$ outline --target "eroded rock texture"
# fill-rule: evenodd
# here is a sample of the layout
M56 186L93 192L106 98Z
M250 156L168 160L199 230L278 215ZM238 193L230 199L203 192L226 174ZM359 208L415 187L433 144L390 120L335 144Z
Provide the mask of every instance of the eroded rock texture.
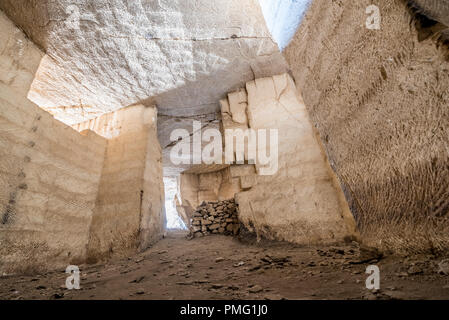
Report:
M436 1L428 0L409 0L410 5L417 9L418 12L426 16L430 19L440 22L449 27L449 0L440 0Z
M373 1L381 9L382 22L380 31L365 29L366 7L374 3L368 0L339 2L322 0L315 0L295 38L285 52L285 57L290 64L313 122L319 131L331 163L343 186L363 238L372 244L398 251L444 250L448 248L449 173L449 139L448 135L449 119L449 64L444 58L444 50L440 51L432 39L419 43L416 30L410 26L410 16L403 1L395 0L383 0Z
M0 273L33 273L50 269L65 268L71 264L79 264L88 260L95 261L118 254L135 252L138 248L144 249L162 237L165 230L164 197L162 182L162 156L156 133L157 113L156 108L137 105L123 109L77 126L76 130L57 120L26 98L27 93L43 53L0 11L0 64L9 66L0 79Z
M449 44L449 0L443 0L433 1L431 0L407 0L406 2L414 18L418 33L418 39L421 41L428 39L430 36L438 39L440 43L447 45Z

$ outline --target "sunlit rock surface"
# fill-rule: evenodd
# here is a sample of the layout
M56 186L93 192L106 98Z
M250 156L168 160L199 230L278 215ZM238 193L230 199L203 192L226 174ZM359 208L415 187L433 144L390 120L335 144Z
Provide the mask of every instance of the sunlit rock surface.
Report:
M266 27L262 12L257 0L231 0L227 1L211 0L190 1L180 0L135 1L113 0L38 0L0 0L0 7L18 25L48 54L42 61L29 94L30 99L65 123L72 124L96 117L134 103L150 100L157 103L160 115L179 116L194 116L218 111L217 101L226 93L257 77L262 77L285 72L286 64Z
M169 229L186 229L186 227L180 216L178 214L176 206L176 202L178 191L178 187L176 178L168 177L164 177L165 195L165 208L167 221L166 226Z

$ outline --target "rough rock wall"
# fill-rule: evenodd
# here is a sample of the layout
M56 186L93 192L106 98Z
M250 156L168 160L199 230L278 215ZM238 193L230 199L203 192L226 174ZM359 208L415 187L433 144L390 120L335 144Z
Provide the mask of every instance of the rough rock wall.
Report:
M235 194L241 190L239 183L239 180L232 176L231 172L231 168L228 168L215 172L200 174L199 177L199 186L198 199L201 204L204 201L221 201L226 200L233 199Z
M120 110L74 126L78 130L89 128L105 136L109 137L98 195L91 228L88 252L90 262L113 255L122 255L137 248L143 248L147 247L160 238L165 230L164 193L163 189L161 151L157 138L156 128L157 116L155 108L138 105Z
M26 96L35 72L38 68L42 53L0 12L0 62L3 66L0 77L0 272L33 272L77 263L85 258L90 224L92 216L103 163L106 140L90 131L85 131L81 134L60 122L28 100Z
M267 238L305 244L338 242L356 236L355 225L342 191L331 170L308 116L306 109L293 81L288 74L259 79L247 83L247 113L250 128L255 130L262 129L278 129L278 171L271 175L258 175L247 186L247 191L236 194L236 201L239 206L239 219L249 229ZM261 174L260 167L256 162L257 173ZM268 143L274 145L274 140Z
M166 226L165 199L163 178L162 151L157 136L157 109L155 108L147 108L144 114L147 138L145 164L145 169L143 179L143 189L142 210L140 226L140 242L139 249L141 250L148 247L160 239L164 234Z
M182 205L190 217L200 204L204 202L214 202L234 199L235 194L243 190L245 185L242 181L247 176L255 176L255 170L253 165L233 165L223 169L211 172L194 174L192 173L184 173L179 176L180 193Z
M449 0L440 0L436 1L428 0L405 0L410 11L414 18L414 25L418 33L418 40L423 41L432 37L438 44L449 48ZM449 51L446 56L449 58Z
M444 49L438 49L432 39L418 43L416 30L409 25L411 17L401 0L383 0L337 1L315 0L298 32L284 54L290 65L298 87L302 93L313 123L317 127L332 165L344 187L345 193L362 235L368 243L397 251L442 250L449 248L449 225L448 221L449 197L449 107L449 62L444 60ZM371 3L379 6L382 19L380 30L369 30L365 28L366 15L365 10Z
M199 205L198 196L198 192L199 178L197 174L192 174L182 173L178 178L179 190L179 194L181 199L181 203L179 205L183 207L185 215L187 216L187 220L184 221L188 223L190 221L191 215L194 211Z
M408 2L422 14L426 16L430 19L437 21L444 24L449 28L449 0L440 0L436 1L428 0L409 0Z
M10 21L2 11L0 11L0 68L0 82L6 85L11 89L15 91L22 97L26 97L32 83L35 74L44 55L21 31Z

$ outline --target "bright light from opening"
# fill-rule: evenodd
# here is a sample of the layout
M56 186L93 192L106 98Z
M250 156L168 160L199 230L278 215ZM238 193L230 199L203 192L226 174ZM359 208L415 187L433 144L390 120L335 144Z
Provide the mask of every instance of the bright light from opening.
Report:
M277 43L281 51L288 45L295 34L298 27L312 0L259 0L267 26L273 38Z
M184 223L178 214L176 209L175 198L177 195L177 182L176 178L166 177L164 178L165 194L165 207L166 211L167 229L187 229Z

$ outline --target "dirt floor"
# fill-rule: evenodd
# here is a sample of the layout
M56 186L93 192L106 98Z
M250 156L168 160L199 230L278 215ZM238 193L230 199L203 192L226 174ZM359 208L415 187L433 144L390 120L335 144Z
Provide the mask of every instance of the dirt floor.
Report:
M381 257L376 251L362 248L356 243L341 246L319 247L301 247L290 244L264 241L258 243L252 238L239 239L216 235L187 241L185 233L172 231L163 240L144 252L127 259L112 261L104 265L81 266L81 290L68 290L64 287L67 276L64 270L36 276L4 276L0 278L0 299L208 299L410 299L449 299L449 277L439 271L443 257L421 256L401 258L390 256ZM378 265L380 269L380 290L374 293L366 289L365 281L368 276L365 272L368 265Z

